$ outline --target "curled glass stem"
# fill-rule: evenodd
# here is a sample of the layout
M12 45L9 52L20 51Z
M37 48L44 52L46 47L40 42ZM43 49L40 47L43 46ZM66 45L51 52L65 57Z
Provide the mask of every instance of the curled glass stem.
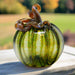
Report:
M39 4L34 4L32 7L32 11L34 6L40 14L41 8Z
M32 21L32 22L27 23L27 27L29 25L34 26L32 27L39 29L37 28L42 28L44 26L42 25L41 25L36 22Z
M32 11L29 11L28 16L29 14L30 19L25 18L18 20L16 24L15 23L15 28L18 30L25 32L29 30L30 28L31 30L31 26L32 27L39 29L44 27L44 25L50 26L50 23L47 21L42 22L42 20L39 13L41 10L41 8L39 4L36 4L32 6Z
M36 22L40 23L40 22L42 22L42 20L39 13L41 9L40 6L37 5L36 6L34 5L32 6L32 11L35 15L34 16L35 16L35 20L36 20ZM40 9L38 9L39 7ZM38 11L37 10L38 9ZM37 8L37 9L36 8ZM39 12L38 11L39 11Z
M32 17L30 18L35 19L35 14L31 11L28 12L29 17Z

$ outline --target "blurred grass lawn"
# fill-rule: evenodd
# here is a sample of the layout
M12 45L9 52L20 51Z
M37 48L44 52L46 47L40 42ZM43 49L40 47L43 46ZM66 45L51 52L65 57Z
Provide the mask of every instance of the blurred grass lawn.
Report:
M19 19L23 18L27 18L28 16L24 14L20 15L0 15L0 49L6 49L13 48L13 37L16 31L16 29L14 27L15 22ZM71 30L71 32L75 32L75 14L53 14L45 13L41 13L41 18L42 16L43 21L46 20L51 21L49 22L56 24L54 25L58 26L59 29L63 32L65 32L67 30Z

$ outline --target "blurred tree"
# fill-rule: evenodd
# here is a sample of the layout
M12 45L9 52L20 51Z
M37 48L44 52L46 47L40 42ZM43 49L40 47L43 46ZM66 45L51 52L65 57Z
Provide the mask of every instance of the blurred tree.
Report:
M31 8L31 0L22 0L24 1L20 0L19 0L21 3L29 9Z
M74 9L73 13L75 13L75 0L73 0L74 4Z
M43 8L44 2L43 4L42 0L19 0L20 2L30 10L31 10L32 5L36 4L36 3L40 4L41 8L41 12L45 12L45 9Z
M38 0L39 5L40 3L41 8L41 12L46 12L44 6L43 0Z
M67 9L66 11L66 1L68 0L60 0L59 3L58 9L57 7L55 10L55 12L58 13L66 13Z
M21 3L29 9L31 9L32 5L38 2L36 1L38 0L19 0Z
M20 3L16 0L0 0L0 14L16 14L25 13L26 9L27 11L26 7L25 7Z
M59 0L42 0L43 4L44 2L44 7L47 12L49 12L57 8L58 6L58 4Z
M67 13L71 12L69 11L71 10L72 12L74 8L74 4L73 0L67 0L66 5L67 9Z

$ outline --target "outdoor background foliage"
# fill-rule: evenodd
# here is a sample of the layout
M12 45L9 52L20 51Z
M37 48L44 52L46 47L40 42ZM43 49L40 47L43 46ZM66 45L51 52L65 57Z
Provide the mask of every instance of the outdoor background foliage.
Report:
M3 49L8 49L13 48L13 38L16 31L15 26L14 28L15 22L19 19L24 18L28 18L28 16L27 12L30 10L31 10L32 5L37 3L40 4L42 11L41 9L41 14L40 14L43 20L48 20L48 21L53 23L57 25L55 26L59 26L57 27L62 31L63 35L67 38L69 38L67 44L73 46L75 46L75 40L73 40L75 37L75 0L0 0L0 50ZM72 37L69 36L74 36Z
M61 13L75 13L75 7L74 3L75 5L75 0L0 0L0 14L18 14L27 12L27 10L30 10L33 4L39 3L41 5L42 11L40 12L48 12Z

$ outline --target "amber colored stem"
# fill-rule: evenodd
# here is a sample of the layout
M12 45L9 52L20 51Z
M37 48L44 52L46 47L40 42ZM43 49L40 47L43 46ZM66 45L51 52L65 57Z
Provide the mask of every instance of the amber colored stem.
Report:
M35 19L37 23L38 21L38 23L42 22L42 20L39 13L35 7L33 6L32 10L35 15Z

